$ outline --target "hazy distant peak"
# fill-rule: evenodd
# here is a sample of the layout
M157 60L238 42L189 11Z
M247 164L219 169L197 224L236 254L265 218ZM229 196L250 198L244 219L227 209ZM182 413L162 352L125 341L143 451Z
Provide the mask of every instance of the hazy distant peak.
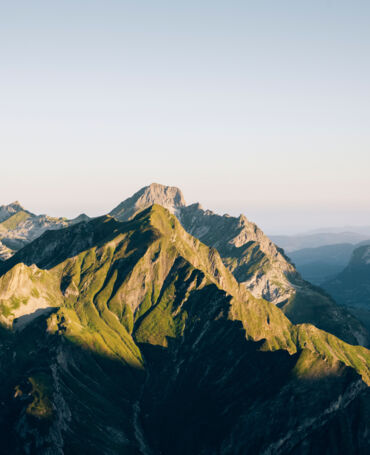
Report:
M0 206L0 210L4 210L13 211L14 213L21 210L24 210L23 206L22 206L18 200L15 201L7 205L4 205Z
M125 200L109 213L121 221L128 220L138 212L154 204L158 204L168 209L170 212L175 213L177 209L187 206L180 188L163 185L156 183L153 183L141 189L131 197Z
M167 186L157 183L153 183L148 186L143 188L137 193L138 197L137 203L146 205L159 204L163 206L178 207L182 207L186 205L183 195L180 189L176 187Z
M19 201L15 201L7 205L4 205L0 206L0 222L4 221L16 213L20 212L21 211L25 211L21 204L20 205Z
M74 222L89 221L90 219L90 217L84 213L82 213L75 218L69 221Z
M368 266L370 263L370 245L364 245L357 247L353 252L349 263L349 267Z
M17 200L13 202L8 205L8 207L11 207L23 209L23 208L19 201Z

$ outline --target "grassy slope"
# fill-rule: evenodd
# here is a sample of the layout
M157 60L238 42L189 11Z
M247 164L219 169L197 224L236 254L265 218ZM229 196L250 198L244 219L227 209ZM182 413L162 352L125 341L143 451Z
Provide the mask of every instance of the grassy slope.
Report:
M58 311L49 317L48 326L51 333L61 333L74 343L113 359L118 359L135 368L142 368L145 364L136 342L167 346L168 339L181 336L186 323L193 324L197 317L193 302L201 296L205 305L212 307L212 299L216 299L214 288L218 289L217 298L223 300L228 311L227 317L242 322L248 339L256 341L265 339L263 350L285 349L291 353L309 351L313 353L312 362L316 362L317 355L330 366L340 361L356 370L369 383L370 352L364 348L350 346L333 336L306 324L294 326L277 307L263 300L255 298L239 284L223 264L216 250L210 249L184 231L177 219L159 205L141 212L134 220L127 223L117 223L109 217L91 221L97 239L91 247L61 261L47 272L57 279L63 291L63 300ZM41 279L35 282L35 288L40 293ZM51 254L58 256L57 246ZM63 235L64 230L52 234Z

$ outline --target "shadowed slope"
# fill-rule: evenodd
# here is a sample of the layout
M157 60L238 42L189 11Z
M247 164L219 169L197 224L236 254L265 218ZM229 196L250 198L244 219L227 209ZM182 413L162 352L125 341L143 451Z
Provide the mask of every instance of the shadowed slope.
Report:
M114 337L108 336L101 341L101 347L107 345L115 353L115 338L126 340L128 352L137 352L133 357L127 352L127 361L141 362L139 354L133 344L132 335L140 341L166 346L168 336L177 337L181 334L187 319L186 305L196 292L209 292L213 295L213 287L219 290L223 299L230 300L230 310L226 316L243 321L248 338L255 340L266 339L266 348L271 349L286 349L293 353L300 348L299 334L304 332L309 325L293 326L277 307L261 299L257 299L238 283L223 263L217 251L207 247L184 230L176 218L163 208L155 205L138 214L136 218L126 223L120 223L110 217L105 217L57 231L50 231L23 249L1 266L3 274L15 264L21 262L48 270L54 280L58 281L63 300L62 308L52 319L63 313L63 317L71 322L69 329L73 337L82 338L91 345L101 338L103 331L115 333ZM311 345L312 349L329 358L328 340L338 339L313 327L310 331L321 341ZM351 356L341 358L337 353L334 357L348 364L352 364ZM86 325L90 326L93 335L80 335ZM366 370L359 370L366 376L367 361L353 365L357 369L361 364ZM338 340L343 352L353 349L348 345ZM365 349L358 347L356 352L369 352ZM1 279L8 277L11 270Z
M119 450L134 453L261 453L276 443L288 454L297 445L305 443L317 449L317 432L357 418L357 429L366 426L365 413L356 414L360 403L368 413L367 387L370 364L369 350L358 346L351 346L311 325L294 326L276 306L262 299L257 299L239 283L224 265L217 251L206 246L183 229L176 217L160 206L154 206L138 214L131 222L120 223L110 217L105 217L57 231L47 232L3 264L1 278L5 291L3 304L13 311L9 303L21 288L7 283L24 280L24 290L31 282L42 299L46 280L57 284L54 309L43 329L39 324L45 317L33 321L4 341L8 347L1 358L3 370L19 371L7 381L6 401L10 414L3 414L4 421L11 420L15 433L12 444L30 441L31 453L47 453L47 447L57 453L80 453L84 439L91 453L115 453ZM356 448L369 447L367 438L353 429L341 439L356 438ZM17 385L24 397L33 397L32 405L27 401L12 401L11 393ZM43 363L33 363L34 359L43 359ZM13 358L7 353L15 351L17 355ZM118 396L120 383L124 394ZM310 403L302 410L304 399ZM315 423L307 427L307 420Z
M348 264L341 273L322 284L324 288L334 296L340 303L344 305L362 308L370 310L370 245L364 245L356 248L353 252Z

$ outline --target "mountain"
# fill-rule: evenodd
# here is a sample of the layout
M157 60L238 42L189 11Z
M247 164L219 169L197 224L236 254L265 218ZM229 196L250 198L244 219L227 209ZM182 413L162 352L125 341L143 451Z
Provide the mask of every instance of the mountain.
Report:
M207 245L218 249L221 255L238 280L245 283L247 287L254 291L257 297L263 297L275 303L288 300L292 293L291 287L285 275L294 272L294 267L289 263L282 253L262 232L255 224L250 222L242 214L238 219L227 215L221 216L207 210L203 210L200 204L186 205L183 195L178 188L155 184L144 188L112 210L109 214L120 221L127 221L140 211L150 206L154 203L164 206L177 216L184 228L191 234Z
M319 285L340 272L345 268L348 263L352 253L356 247L355 245L348 243L340 244L329 245L313 248L307 248L295 251L289 253L289 257L292 261L303 278L310 282Z
M324 289L335 298L337 302L343 305L370 331L370 245L361 245L354 250L347 266L339 273L335 276L322 283Z
M154 204L158 204L166 208L172 213L177 214L179 209L186 206L185 201L181 192L178 188L161 185L161 184L154 183L143 188L137 192L131 197L125 200L112 210L109 214L119 220L126 221L142 210Z
M0 259L5 259L18 250L39 236L47 230L54 229L59 229L79 222L90 218L83 214L72 220L68 220L64 218L57 218L44 215L36 215L26 210L17 201L8 205L4 205L0 207Z
M208 210L203 210L200 204L186 205L183 195L179 189L154 183L140 190L111 211L110 215L121 221L129 220L142 210L156 203L167 208L178 217L185 229L207 245L218 249L225 264L238 280L258 298L262 297L280 306L294 323L308 322L334 334L351 343L368 345L370 341L369 332L349 313L343 308L338 307L327 294L303 280L287 257L257 226L242 215L238 218L218 215ZM49 217L45 215L35 215L23 209L19 202L3 207L2 212L7 218L0 224L1 258L5 259L47 230L58 229L89 219L85 214L73 220Z
M323 283L323 287L335 297L339 303L350 306L368 308L370 309L370 245L362 245L354 250L350 260L346 268L334 278Z
M10 204L0 206L0 222L2 222L9 218L13 215L21 211L24 211L23 207L22 207L18 201L16 201Z
M177 217L185 229L208 246L218 249L224 263L234 275L238 282L244 285L256 298L263 298L281 307L293 323L311 323L322 329L334 334L350 343L368 345L370 341L369 332L344 308L337 305L330 296L320 289L303 280L283 251L274 244L257 226L242 215L237 218L226 215L220 216L209 210L204 210L199 203L187 206L180 190L176 188L157 184L153 184L144 188L112 210L109 214L121 221L129 220L134 214L155 202L160 204L165 203Z
M363 226L353 225L346 225L348 226L343 226L329 227L314 229L307 232L307 234L320 233L336 233L351 232L365 235L369 237L370 239L370 226L362 225Z
M272 235L271 239L288 253L307 248L314 248L331 245L342 244L357 244L364 241L370 241L370 235L365 231L362 233L347 231L345 232L324 232L308 234L295 235L291 236L285 235Z
M237 218L226 215L221 216L202 208L199 203L187 206L181 191L177 188L154 183L143 188L112 210L110 215L121 221L129 220L142 210L156 203L167 208L176 215L186 230L207 245L215 248L220 252L223 262L240 282L258 298L263 298L279 306L293 323L311 323L322 329L334 334L349 343L370 345L370 334L356 318L343 307L338 307L331 297L320 289L303 280L283 251L274 244L257 226L242 215ZM89 219L85 214L73 220L54 218L44 215L37 216L23 209L18 202L2 208L7 217L0 225L0 240L4 246L0 254L5 259L47 230L63 228Z
M351 345L309 324L293 325L276 305L255 297L235 279L215 248L210 248L184 230L177 218L161 206L155 205L140 212L131 221L121 222L107 216L44 233L0 265L0 312L2 318L0 360L0 428L2 453L55 454L200 454L327 454L331 453L366 454L370 448L368 417L370 410L370 352L364 347Z

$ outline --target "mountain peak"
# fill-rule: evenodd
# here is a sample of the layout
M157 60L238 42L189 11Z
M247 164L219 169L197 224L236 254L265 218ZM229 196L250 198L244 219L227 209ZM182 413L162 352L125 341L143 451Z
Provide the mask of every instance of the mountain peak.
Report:
M4 205L0 206L0 222L4 221L16 213L21 211L25 211L21 204L20 205L19 201L15 201L7 205Z
M186 205L183 195L180 189L176 187L167 186L157 183L153 183L148 186L143 188L132 197L138 196L138 203L148 205L157 204L161 205L167 208L171 211L170 208L176 208L181 207Z
M13 202L8 205L10 207L20 207L18 208L23 209L23 207L18 200L17 200Z
M21 210L25 210L18 200L17 200L5 205L0 206L0 210L7 210L14 213Z
M154 204L158 204L168 209L171 213L175 213L180 208L186 205L183 195L179 188L164 185L156 183L153 183L141 189L132 196L121 203L109 213L120 221L125 221L133 217L138 212Z
M370 245L361 245L354 249L348 265L347 267L353 268L360 267L368 266L370 263Z

